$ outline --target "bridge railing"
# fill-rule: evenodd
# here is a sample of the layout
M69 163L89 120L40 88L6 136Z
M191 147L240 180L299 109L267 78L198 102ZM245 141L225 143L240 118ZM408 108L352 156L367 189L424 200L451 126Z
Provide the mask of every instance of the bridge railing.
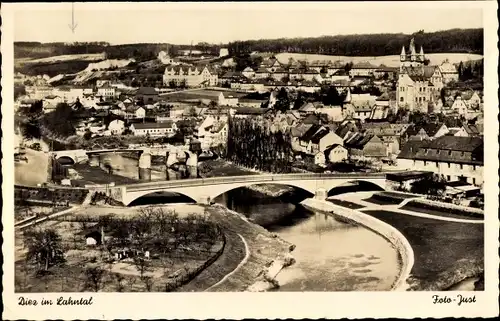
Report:
M302 173L288 174L276 174L254 175L237 176L208 178L190 179L171 181L150 182L125 185L126 189L130 191L138 190L162 188L185 187L220 184L248 182L264 183L268 182L288 180L305 180L331 178L350 178L354 179L381 178L385 178L385 173L378 172L376 173L362 173L322 174L306 174Z

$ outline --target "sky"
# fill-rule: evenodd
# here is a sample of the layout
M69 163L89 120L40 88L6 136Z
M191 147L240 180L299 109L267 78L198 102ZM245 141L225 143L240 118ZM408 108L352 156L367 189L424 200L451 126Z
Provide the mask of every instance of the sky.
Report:
M40 4L13 4L14 16L14 40L46 42L105 41L113 44L136 43L162 43L185 44L204 42L218 44L238 40L243 40L322 36L331 35L382 33L412 33L422 29L428 32L457 28L483 28L482 8L474 3L456 2L421 2L416 3L341 3L337 2L329 3L264 3L141 3L74 3L74 19L77 24L74 34L68 26L72 20L72 3Z

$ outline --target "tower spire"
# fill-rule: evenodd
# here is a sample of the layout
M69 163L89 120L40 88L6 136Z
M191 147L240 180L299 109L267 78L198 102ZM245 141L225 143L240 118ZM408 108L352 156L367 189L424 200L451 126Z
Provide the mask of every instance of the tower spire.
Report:
M405 46L403 45L401 50L400 59L402 61L404 61L406 58Z
M347 94L344 100L344 103L350 103L351 101L351 94L350 87L348 87L347 90Z
M423 61L425 60L424 55L423 46L421 46L419 55L421 60Z
M415 47L414 38L412 38L410 44L410 51L411 59L412 61L416 59L416 51Z

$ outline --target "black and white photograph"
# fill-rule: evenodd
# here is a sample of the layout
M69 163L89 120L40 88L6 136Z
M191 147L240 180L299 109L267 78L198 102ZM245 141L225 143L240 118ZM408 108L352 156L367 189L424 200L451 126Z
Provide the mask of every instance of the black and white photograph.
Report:
M180 294L199 293L195 301L223 292L271 295L331 294L348 301L354 317L361 303L346 298L349 292L371 295L416 295L438 314L464 316L483 309L498 315L498 306L486 306L498 299L498 233L497 201L498 109L496 67L498 56L496 45L497 20L485 23L497 4L489 1L435 2L431 3L223 3L102 3L14 4L5 6L9 16L2 30L2 64L3 198L4 252L4 269L12 269L9 286L16 314L37 318L36 308L58 313L58 304L90 314L106 292L119 302L122 294L136 294L138 299L122 305L124 310L144 308L153 292L159 305ZM93 318L112 317L102 312Z

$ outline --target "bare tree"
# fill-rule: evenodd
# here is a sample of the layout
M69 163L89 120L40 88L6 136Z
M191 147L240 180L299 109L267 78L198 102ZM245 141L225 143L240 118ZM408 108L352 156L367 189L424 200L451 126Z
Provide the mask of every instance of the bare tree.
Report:
M116 283L116 288L117 292L123 292L124 288L124 285L125 277L121 274L118 273L114 275L114 279Z
M134 264L136 268L140 274L141 279L143 278L145 273L151 270L150 264L149 261L142 257L134 256Z
M141 279L145 286L147 291L150 292L151 292L153 284L153 282L152 277L148 276L142 276Z
M103 281L104 271L104 270L97 266L92 266L94 267L87 267L85 271L85 288L87 289L91 289L96 292L97 292L101 289Z

